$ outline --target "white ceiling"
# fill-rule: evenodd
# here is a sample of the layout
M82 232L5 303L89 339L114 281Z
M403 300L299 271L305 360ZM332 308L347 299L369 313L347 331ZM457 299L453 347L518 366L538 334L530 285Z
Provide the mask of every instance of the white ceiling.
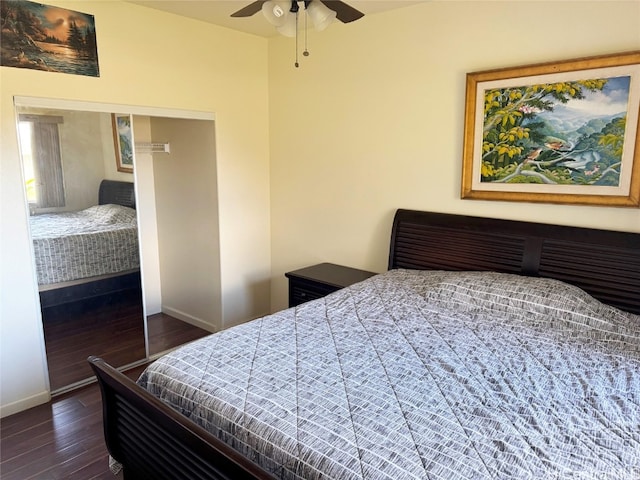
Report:
M246 18L233 18L229 16L236 11L251 3L254 0L232 0L228 1L210 0L128 0L132 3L151 8L195 19L209 23L260 36L269 37L277 34L275 28L268 23L261 12ZM346 0L348 4L367 15L403 7L424 2L425 0L416 1L394 0L379 0L357 1Z

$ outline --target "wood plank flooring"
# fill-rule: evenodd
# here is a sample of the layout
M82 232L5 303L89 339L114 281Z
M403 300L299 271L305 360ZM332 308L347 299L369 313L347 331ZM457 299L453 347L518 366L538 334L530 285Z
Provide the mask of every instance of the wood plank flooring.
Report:
M209 332L172 317L163 313L147 316L147 321L149 341L149 352L151 356L161 353L210 334Z
M119 295L115 298L110 296L88 302L77 302L58 307L43 309L43 323L49 373L50 387L54 393L70 385L92 378L92 372L86 360L89 355L99 356L115 367L130 365L145 359L144 330L142 302L139 291ZM176 319L161 313L147 317L150 355L157 354L209 334L209 332Z
M144 327L142 301L140 291L133 290L116 296L109 295L88 301L75 302L43 309L42 313L50 383L50 389L54 392L75 383L92 377L92 373L86 360L89 355L99 356L112 365L118 367L132 364L145 359Z
M98 385L96 383L57 397L51 402L5 418L0 421L0 479L5 480L55 480L64 479L75 480L106 479L111 480L115 478L108 468L108 453L104 443L101 398ZM126 372L130 378L137 378L144 367L139 367Z
M108 455L104 442L102 422L101 398L98 385L94 383L69 392L57 395L50 402L16 414L0 420L0 479L5 480L66 480L115 479L108 467ZM134 329L123 328L121 333L108 329L114 353L87 346L92 342L91 337L98 334L93 329L76 327L76 335L63 341L60 337L47 344L47 354L53 356L49 361L49 368L59 369L64 375L64 365L55 363L61 359L71 360L78 365L67 367L73 369L89 368L86 359L88 355L99 353L104 359L118 357L121 346L114 343L116 339L124 344L136 344L137 340L127 340L125 333L138 336ZM164 314L150 316L148 324L150 351L158 353L209 334L208 332L180 321ZM143 370L143 366L131 369L125 373L135 380ZM127 316L127 308L121 306L112 312L112 316ZM103 318L95 324L105 326ZM65 328L59 328L59 334L65 333ZM76 355L71 355L74 350L81 351ZM67 309L67 319L72 316ZM91 322L85 320L85 328ZM66 330L72 330L67 323Z

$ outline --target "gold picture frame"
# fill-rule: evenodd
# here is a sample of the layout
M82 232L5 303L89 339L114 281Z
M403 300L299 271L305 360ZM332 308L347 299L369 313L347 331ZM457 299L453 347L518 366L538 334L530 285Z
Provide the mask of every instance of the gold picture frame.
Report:
M131 116L127 114L112 114L112 126L114 142L116 162L117 172L133 173L133 140L131 122Z
M636 207L640 204L640 50L626 53L467 73L461 198L466 199L517 201Z

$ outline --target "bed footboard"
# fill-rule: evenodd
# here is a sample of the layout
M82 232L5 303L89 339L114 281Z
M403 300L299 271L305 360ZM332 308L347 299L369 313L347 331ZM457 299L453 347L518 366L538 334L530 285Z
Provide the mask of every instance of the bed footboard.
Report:
M273 479L272 476L228 446L220 440L166 405L101 359L91 356L88 360L98 379L102 395L104 432L107 448L112 457L123 465L124 479L149 479Z

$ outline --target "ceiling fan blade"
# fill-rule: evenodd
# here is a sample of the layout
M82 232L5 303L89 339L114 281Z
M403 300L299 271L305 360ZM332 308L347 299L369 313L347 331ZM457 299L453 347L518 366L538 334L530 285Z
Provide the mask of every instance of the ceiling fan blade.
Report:
M336 12L336 18L344 23L348 23L359 19L363 17L364 13L361 12L342 1L332 0L321 0L327 7Z
M262 6L267 0L258 0L237 11L230 16L233 17L248 17L253 15L261 10Z

